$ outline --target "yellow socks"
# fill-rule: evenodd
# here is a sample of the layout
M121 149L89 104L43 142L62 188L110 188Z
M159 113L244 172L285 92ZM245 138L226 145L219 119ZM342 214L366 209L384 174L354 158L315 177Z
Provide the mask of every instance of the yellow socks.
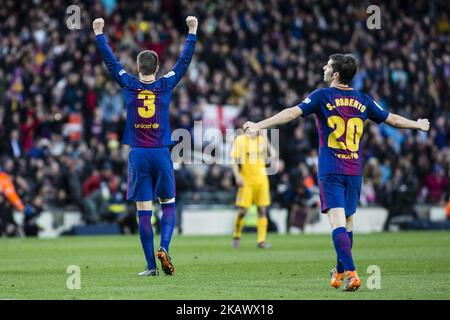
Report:
M265 242L266 240L267 231L268 221L267 217L262 217L264 218L258 217L257 222L257 231L258 243Z
M263 217L263 218L258 217L257 222L257 242L259 243L264 242L266 241L267 231L268 221L267 217ZM244 217L240 217L239 214L236 218L235 222L235 226L233 236L233 238L241 238L243 226L244 226Z
M244 217L242 217L239 215L236 217L235 226L233 237L236 238L241 238L242 231L244 224Z

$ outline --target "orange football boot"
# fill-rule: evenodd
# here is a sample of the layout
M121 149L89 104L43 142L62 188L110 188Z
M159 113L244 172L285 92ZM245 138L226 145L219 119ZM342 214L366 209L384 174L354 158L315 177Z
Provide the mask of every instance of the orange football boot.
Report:
M174 267L170 256L166 250L164 248L160 247L157 253L157 258L160 260L162 269L167 275L173 275L174 273Z
M345 274L343 273L338 273L337 269L335 268L334 267L331 271L331 276L330 287L338 289L341 285Z
M356 271L346 271L345 274L347 277L346 282L344 286L344 291L356 291L361 285L361 281L359 277L358 276Z

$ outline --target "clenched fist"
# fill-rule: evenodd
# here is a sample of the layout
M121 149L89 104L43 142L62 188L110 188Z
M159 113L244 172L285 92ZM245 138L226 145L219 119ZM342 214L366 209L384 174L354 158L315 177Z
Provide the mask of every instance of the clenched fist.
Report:
M96 35L104 33L103 32L103 28L105 23L103 18L98 18L93 21L93 28L94 32Z
M189 28L189 33L194 34L196 34L198 25L198 21L196 17L194 16L188 16L186 19L186 23Z
M249 121L247 121L243 126L245 133L250 134L257 134L259 132L259 128L257 124L253 122Z
M430 127L430 123L428 119L418 119L417 121L419 125L419 129L423 131L428 131Z

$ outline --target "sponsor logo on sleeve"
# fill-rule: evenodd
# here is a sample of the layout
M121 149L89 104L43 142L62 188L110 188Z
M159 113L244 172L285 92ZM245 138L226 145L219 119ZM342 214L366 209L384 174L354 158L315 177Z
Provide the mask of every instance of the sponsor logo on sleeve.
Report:
M168 78L175 75L175 72L173 71L171 71L162 77L167 78Z
M311 99L309 98L307 98L303 100L302 103L309 104L311 101Z

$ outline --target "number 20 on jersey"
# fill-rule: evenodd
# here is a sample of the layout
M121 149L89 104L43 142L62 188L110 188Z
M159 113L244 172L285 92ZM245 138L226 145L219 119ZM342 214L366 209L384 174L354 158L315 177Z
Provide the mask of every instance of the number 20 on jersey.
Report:
M327 121L328 126L335 130L329 134L328 141L328 147L336 149L344 150L348 150L352 152L357 152L359 149L359 144L364 128L364 124L362 119L358 118L351 118L346 122L344 118L335 115L329 117ZM339 140L345 133L345 142Z

